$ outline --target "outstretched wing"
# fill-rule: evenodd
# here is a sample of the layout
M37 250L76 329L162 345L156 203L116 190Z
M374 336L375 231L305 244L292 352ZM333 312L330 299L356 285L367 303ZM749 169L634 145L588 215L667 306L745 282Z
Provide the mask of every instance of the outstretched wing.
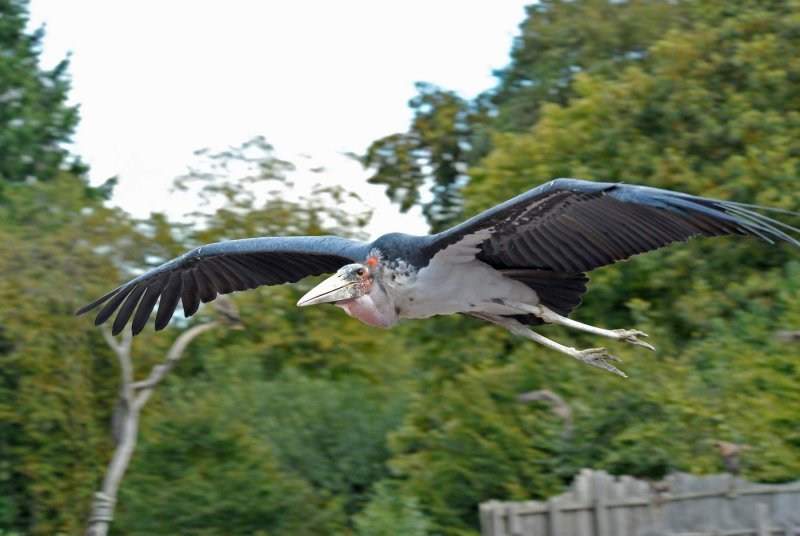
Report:
M367 258L368 244L333 236L309 237L263 237L215 243L199 247L148 272L113 290L77 311L77 316L105 304L95 318L95 325L102 324L119 308L111 333L118 334L133 316L132 331L134 335L142 331L160 297L155 330L163 329L168 323L180 299L186 318L195 313L200 303L214 300L217 295L263 286L295 282L307 276L334 272L341 266Z
M477 258L497 268L531 268L573 273L584 272L699 235L712 236L733 234L752 235L771 241L785 241L800 248L800 242L788 233L800 233L800 230L757 212L769 208L711 199L656 188L612 183L596 183L572 179L557 179L533 189L493 208L451 229L431 237L426 248L431 257L436 252L447 253L449 247L473 246Z

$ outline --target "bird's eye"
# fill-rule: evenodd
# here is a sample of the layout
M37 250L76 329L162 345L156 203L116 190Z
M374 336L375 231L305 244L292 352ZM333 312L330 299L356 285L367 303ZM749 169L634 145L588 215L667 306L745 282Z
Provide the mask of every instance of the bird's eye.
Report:
M360 277L364 276L366 273L366 272L365 268L360 268L356 271L356 275Z

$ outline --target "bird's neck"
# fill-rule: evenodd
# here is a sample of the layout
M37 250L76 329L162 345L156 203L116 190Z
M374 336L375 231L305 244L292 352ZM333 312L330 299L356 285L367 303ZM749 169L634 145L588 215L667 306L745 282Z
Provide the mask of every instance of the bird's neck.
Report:
M398 321L398 314L391 298L380 283L376 282L373 286L371 292L361 297L337 302L335 304L347 312L351 317L356 318L367 324L378 327L389 328L395 325Z

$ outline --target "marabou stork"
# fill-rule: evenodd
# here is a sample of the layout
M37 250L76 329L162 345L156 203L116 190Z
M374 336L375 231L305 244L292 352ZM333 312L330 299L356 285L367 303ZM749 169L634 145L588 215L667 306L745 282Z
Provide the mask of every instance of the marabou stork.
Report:
M111 331L117 335L132 318L132 334L141 332L160 298L154 329L161 330L167 325L180 299L186 318L196 313L200 302L211 302L219 294L298 281L304 277L336 272L299 299L297 306L332 303L368 325L389 328L401 319L460 313L486 320L579 360L624 376L611 362L620 360L602 348L578 350L559 344L531 330L528 326L555 323L652 349L641 331L626 329L608 330L568 319L569 313L579 306L588 278L584 273L693 236L752 235L768 241L785 241L800 248L800 242L791 234L800 230L755 211L770 208L706 198L644 186L557 179L531 190L443 232L425 237L391 232L368 244L334 236L248 238L203 245L132 280L78 310L79 315L103 305L94 322L101 325L118 309Z

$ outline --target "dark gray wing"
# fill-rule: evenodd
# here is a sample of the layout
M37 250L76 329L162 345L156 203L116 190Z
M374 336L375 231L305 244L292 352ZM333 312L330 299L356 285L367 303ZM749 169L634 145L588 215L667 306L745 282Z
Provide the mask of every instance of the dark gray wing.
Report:
M333 236L316 236L311 237L262 237L214 243L199 247L148 272L113 290L77 311L76 316L85 313L105 303L95 319L95 325L102 324L119 308L112 329L113 334L118 334L133 316L132 331L134 335L142 331L160 297L155 329L163 329L168 323L180 299L186 318L195 313L200 303L214 300L217 295L263 286L295 282L307 276L334 272L344 265L363 260L368 256L368 244Z
M584 272L699 235L714 236L733 234L754 235L769 241L786 241L799 248L800 242L787 232L800 233L800 230L756 212L770 208L710 199L656 188L612 183L596 183L572 179L557 179L533 189L493 208L455 227L429 238L426 250L428 257L472 235L488 237L478 246L477 258L497 268L531 268L573 273Z

